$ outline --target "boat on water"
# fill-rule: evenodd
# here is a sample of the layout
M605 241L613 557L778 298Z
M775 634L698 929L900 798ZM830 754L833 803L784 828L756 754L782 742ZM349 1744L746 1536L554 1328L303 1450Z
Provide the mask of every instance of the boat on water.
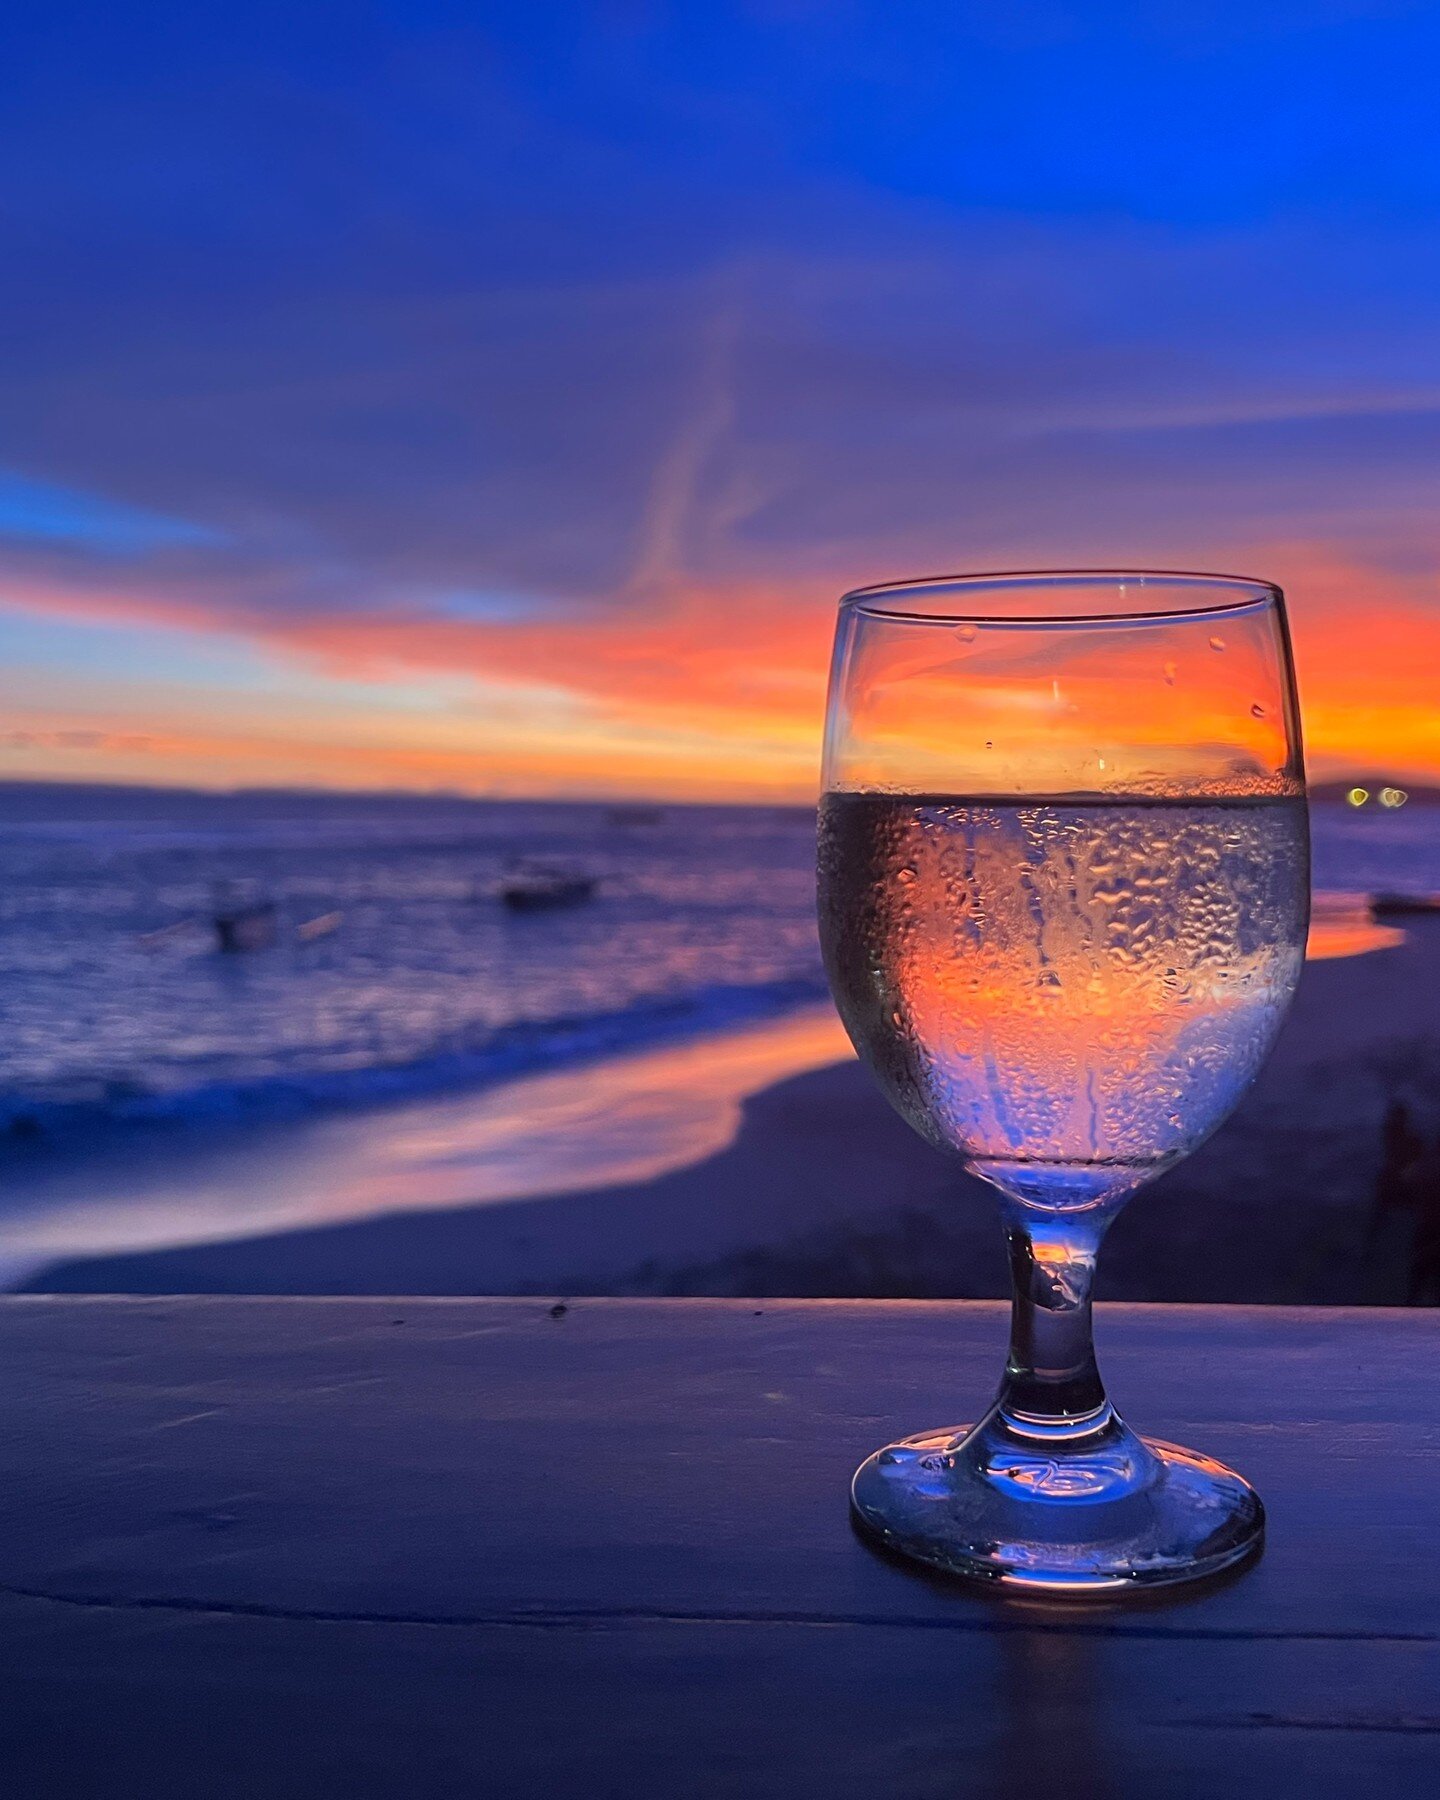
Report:
M212 919L218 949L226 954L256 951L272 947L277 938L277 911L273 902L255 901L231 906L225 910L217 910Z
M1383 892L1372 895L1370 905L1371 913L1377 920L1392 917L1410 917L1422 915L1440 915L1440 894L1406 894Z
M597 878L572 870L534 862L523 862L514 866L502 879L498 891L502 903L511 910L521 912L548 910L580 904L593 898L598 886Z

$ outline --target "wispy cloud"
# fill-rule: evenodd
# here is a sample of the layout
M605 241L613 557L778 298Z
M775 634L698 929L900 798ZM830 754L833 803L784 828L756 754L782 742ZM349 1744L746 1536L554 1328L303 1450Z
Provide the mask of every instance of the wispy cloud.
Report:
M1035 24L961 6L908 31L848 9L761 8L695 34L674 14L511 11L480 29L417 7L356 17L342 51L302 4L257 40L225 13L175 21L142 1L103 52L41 9L26 28L30 77L0 140L14 157L5 244L8 361L0 439L0 604L74 629L0 633L1 658L47 689L31 744L7 750L12 768L127 757L222 779L375 779L803 793L813 777L833 596L862 580L954 568L1121 561L1250 568L1291 586L1315 749L1337 762L1386 746L1409 767L1440 767L1424 718L1426 673L1440 654L1440 250L1433 229L1435 23L1346 4L1215 17L1201 58L1160 17L1122 29L1111 9ZM1148 100L1143 156L1130 110L1094 111L1117 77ZM1364 125L1325 100L1365 68ZM90 679L106 663L118 717Z
M703 320L693 371L686 383L680 424L662 452L651 475L639 522L637 554L625 588L630 596L665 596L675 584L693 573L689 557L706 467L735 422L734 364L742 321L742 304L733 275L723 283L726 289Z

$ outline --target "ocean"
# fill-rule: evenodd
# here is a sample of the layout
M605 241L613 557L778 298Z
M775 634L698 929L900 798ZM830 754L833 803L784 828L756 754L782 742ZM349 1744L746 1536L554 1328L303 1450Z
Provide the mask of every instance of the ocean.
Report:
M62 1136L108 1123L278 1117L466 1086L778 1015L824 994L813 925L814 816L806 809L665 808L271 795L224 796L0 786L0 1128L27 1139ZM592 901L551 911L515 915L498 901L496 887L519 858L575 867L598 881ZM210 922L223 893L275 904L275 945L249 954L220 954ZM303 928L320 918L334 929L305 942Z
M413 1291L526 1291L561 1279L587 1291L660 1290L689 1291L687 1270L722 1259L716 1292L757 1292L753 1256L820 1230L826 1247L795 1292L871 1291L850 1266L856 1219L900 1216L926 1182L950 1179L906 1133L864 1171L884 1128L766 1110L772 1085L847 1057L821 969L814 918L814 811L771 807L641 808L417 798L197 794L0 784L0 1286L240 1282L247 1291L363 1291L398 1280L390 1253L366 1276L354 1242L329 1227L409 1213ZM1355 906L1323 906L1310 954L1321 961L1253 1095L1222 1134L1158 1186L1189 1197L1175 1218L1225 1220L1254 1238L1259 1195L1275 1223L1274 1268L1293 1262L1284 1220L1334 1217L1337 1244L1364 1218L1387 1097L1405 1094L1422 1129L1440 1129L1440 1068L1428 1013L1436 920L1376 928ZM1329 803L1312 808L1318 895L1440 891L1440 807L1357 813ZM677 1210L645 1184L717 1157L755 1101L770 1145L733 1193L696 1189ZM573 907L516 915L497 896L507 871L526 858L583 872L595 896ZM273 903L275 943L242 955L219 951L213 925L218 893ZM157 1272L145 1255L249 1239L255 1249L242 1274L190 1263ZM1131 1285L1151 1297L1197 1297L1165 1286L1175 1270L1205 1263L1165 1242ZM463 1255L421 1223L455 1209L473 1220ZM1199 1296L1315 1298L1276 1279L1256 1293L1222 1282ZM570 1194L575 1207L514 1205ZM966 1272L970 1249L944 1252ZM1144 1218L1165 1216L1159 1189Z
M614 808L598 805L271 794L210 795L17 784L0 787L0 1131L58 1138L107 1123L262 1119L488 1084L516 1075L776 1017L825 996L814 925L814 816L809 809L714 807ZM1415 807L1389 816L1328 805L1313 808L1317 891L1440 890L1440 809ZM499 903L497 885L520 857L573 867L597 879L594 899L574 907L517 915ZM210 923L221 891L274 902L275 945L247 955L220 954ZM300 934L316 918L334 927L312 942Z

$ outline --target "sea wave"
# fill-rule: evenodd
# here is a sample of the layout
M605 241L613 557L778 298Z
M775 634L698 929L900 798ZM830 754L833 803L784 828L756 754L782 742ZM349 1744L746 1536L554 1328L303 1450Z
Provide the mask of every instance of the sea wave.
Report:
M700 1037L732 1026L777 1017L823 998L828 990L819 974L743 984L716 984L688 992L647 998L617 1010L512 1023L461 1043L450 1039L414 1057L352 1066L156 1088L122 1074L95 1085L83 1096L0 1090L0 1146L19 1147L36 1141L55 1142L111 1128L177 1126L199 1127L293 1119L316 1113L377 1105L449 1090L483 1087L524 1074Z

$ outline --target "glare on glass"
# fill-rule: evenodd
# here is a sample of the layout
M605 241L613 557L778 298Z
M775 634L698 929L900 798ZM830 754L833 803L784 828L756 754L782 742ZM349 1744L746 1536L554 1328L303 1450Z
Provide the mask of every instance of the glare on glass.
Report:
M1131 1193L1196 1147L1226 1118L1258 1072L1292 995L1302 965L1309 906L1308 827L1298 715L1282 593L1270 584L1235 577L1162 573L1074 572L941 579L856 591L841 602L829 701L819 848L821 930L830 982L851 1038L904 1118L998 1189L1014 1284L1010 1353L996 1402L978 1425L931 1430L878 1451L856 1473L851 1500L859 1521L890 1547L952 1571L1033 1589L1077 1593L1186 1580L1233 1564L1260 1543L1264 1510L1247 1482L1206 1455L1133 1434L1109 1404L1093 1357L1090 1300L1099 1242Z

